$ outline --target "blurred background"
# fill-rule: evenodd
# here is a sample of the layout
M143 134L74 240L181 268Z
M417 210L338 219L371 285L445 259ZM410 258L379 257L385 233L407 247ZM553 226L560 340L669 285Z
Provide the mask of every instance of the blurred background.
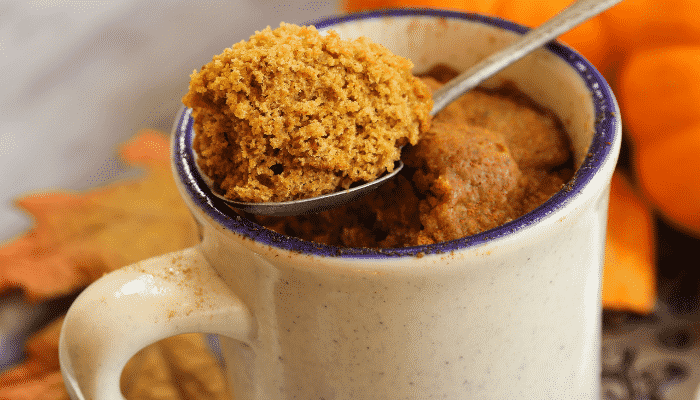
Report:
M34 193L58 190L87 191L134 175L134 171L118 154L116 148L145 128L169 132L192 72L231 44L248 38L254 31L283 22L303 24L324 16L389 7L433 7L485 13L535 27L568 5L570 0L525 1L521 0L371 0L295 1L249 0L222 1L6 1L0 3L0 248L10 244L33 227L37 220L15 201ZM700 379L700 260L700 28L700 3L696 0L627 0L560 38L588 58L610 82L621 106L624 128L624 145L612 187L603 294L606 345L603 351L604 398L614 399L691 399ZM9 252L0 252L0 370L8 368L25 358L24 339L64 311L75 294L30 302L21 285L13 285L9 272L17 262Z

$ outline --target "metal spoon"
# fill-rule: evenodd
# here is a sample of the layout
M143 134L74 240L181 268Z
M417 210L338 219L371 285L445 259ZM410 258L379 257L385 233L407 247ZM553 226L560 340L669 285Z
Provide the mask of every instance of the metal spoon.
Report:
M396 161L393 172L382 175L382 176L370 182L331 193L319 196L303 199L280 202L240 202L231 200L224 197L215 191L212 181L204 174L200 170L200 174L211 189L213 194L233 208L252 214L275 216L288 216L309 214L323 211L350 203L368 194L393 177L403 168L404 164L400 161Z
M578 0L538 27L525 34L514 43L486 58L448 82L433 94L434 105L430 113L432 117L463 94L511 64L570 29L608 9L623 0ZM329 194L311 198L281 202L266 202L254 203L231 201L213 191L215 195L232 207L253 214L284 216L308 214L322 211L340 206L356 200L374 190L397 174L403 167L403 162L397 161L394 170L371 182Z

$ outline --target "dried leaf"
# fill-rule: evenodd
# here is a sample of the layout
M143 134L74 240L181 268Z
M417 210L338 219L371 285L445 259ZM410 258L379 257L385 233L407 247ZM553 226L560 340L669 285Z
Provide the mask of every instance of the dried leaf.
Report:
M655 235L653 219L649 209L635 192L629 182L619 171L613 175L610 198L604 272L603 277L603 304L606 308L619 310L634 311L645 314L652 312L656 299L655 268Z
M37 378L26 381L23 383L11 386L0 388L0 399L7 400L71 400L67 392L66 392L61 374L58 370L54 370Z
M180 400L184 399L180 395L175 385L175 381L160 346L158 345L152 345L142 350L129 361L124 369L121 380L121 385L122 393L130 399L147 400Z
M185 334L163 340L144 349L136 355L127 363L122 376L122 392L128 400L221 400L228 399L228 391L223 371L210 351L204 336L200 334ZM69 400L59 369L58 352L58 342L63 318L58 318L31 338L26 345L27 358L23 363L0 374L0 399L17 400Z
M195 334L185 334L166 339L141 351L131 359L124 371L122 378L122 391L128 399L148 400L173 399L221 400L228 399L228 391L225 378L216 360L210 352L203 335Z
M46 380L47 375L51 373L59 370L58 349L58 344L63 318L58 318L33 336L26 342L25 346L26 358L22 364L2 372L0 375L0 387L5 388L10 388L30 386L35 387L40 386L42 382L48 384L53 385L53 379ZM14 399L15 397L5 395L8 389L2 389L0 392L0 399L10 398Z
M41 301L71 293L87 285L105 273L140 260L193 245L197 241L194 222L178 193L169 165L168 140L162 133L145 130L122 147L121 155L129 163L147 168L145 176L137 180L112 184L106 187L83 193L65 192L31 194L17 201L17 205L35 217L35 228L0 249L0 292L12 288L21 288L30 301Z
M168 138L163 134L153 131L142 131L122 147L120 153L126 162L146 169L144 176L136 180L121 182L83 193L67 192L32 194L17 201L17 205L35 217L35 226L29 232L0 248L0 291L21 287L26 298L37 302L69 294L91 283L105 273L140 260L191 246L197 242L196 226L178 193L169 166ZM226 395L225 377L207 347L202 335L192 334L161 341L144 350L144 354L134 358L127 369L128 376L137 378L128 384L130 391L128 399L223 399ZM0 373L0 399L23 400L68 400L68 396L59 371L58 342L63 318L59 318L32 337L25 345L27 356L23 363Z

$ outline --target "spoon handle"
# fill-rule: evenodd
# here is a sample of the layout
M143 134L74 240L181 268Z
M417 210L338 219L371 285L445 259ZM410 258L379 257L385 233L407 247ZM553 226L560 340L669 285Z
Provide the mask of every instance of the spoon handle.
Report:
M432 117L464 93L473 88L485 80L544 44L554 39L563 33L606 10L623 0L578 0L535 29L531 30L514 43L499 51L487 57L472 67L462 73L435 92L433 96L434 105L430 113Z

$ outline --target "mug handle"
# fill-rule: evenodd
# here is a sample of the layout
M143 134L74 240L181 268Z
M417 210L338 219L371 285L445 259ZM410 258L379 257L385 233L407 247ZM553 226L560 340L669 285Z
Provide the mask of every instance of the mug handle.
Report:
M162 339L179 334L199 332L223 335L244 342L250 342L254 328L252 314L239 298L234 294L205 258L198 246L142 261L109 273L88 286L72 304L64 320L59 341L59 359L66 388L73 400L97 399L124 400L120 388L121 373L127 361L141 349Z

